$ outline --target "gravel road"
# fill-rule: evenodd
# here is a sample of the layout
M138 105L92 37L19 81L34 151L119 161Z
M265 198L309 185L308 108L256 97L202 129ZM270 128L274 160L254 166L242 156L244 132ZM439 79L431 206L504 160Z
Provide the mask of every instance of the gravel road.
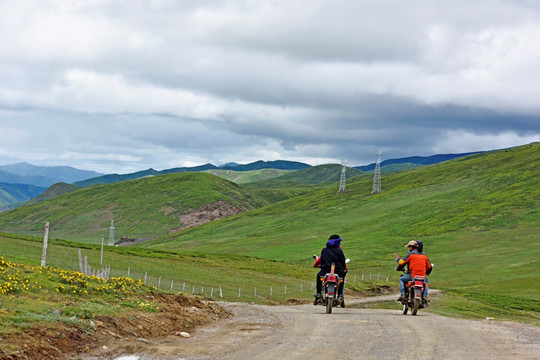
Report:
M102 359L135 360L177 359L193 360L214 359L230 360L309 359L399 359L540 359L540 327L493 321L474 321L449 318L420 311L417 316L403 315L400 310L381 310L350 308L334 308L333 314L325 314L325 308L321 306L306 305L284 306L265 306L240 303L225 303L221 304L235 314L234 318L196 330L189 339L169 337L148 343L132 344L124 349L123 356L117 352L115 357L102 357Z

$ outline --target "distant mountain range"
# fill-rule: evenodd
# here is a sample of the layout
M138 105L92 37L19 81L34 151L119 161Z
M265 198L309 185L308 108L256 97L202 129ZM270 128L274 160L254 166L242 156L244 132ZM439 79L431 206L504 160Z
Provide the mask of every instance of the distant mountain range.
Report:
M384 171L383 167L386 167L390 165L407 164L414 164L410 167L429 165L446 161L461 157L481 153L483 152L467 152L469 153L453 154L440 154L429 156L417 156L394 159L385 160L381 162L381 170ZM375 170L376 163L372 163L364 166L358 166L353 168L368 172ZM389 167L386 171L392 171L397 167Z
M88 187L93 185L114 183L126 180L131 180L166 174L184 172L199 172L211 170L227 170L239 172L266 169L291 170L300 170L313 167L304 163L284 160L268 161L261 160L247 164L239 164L233 162L218 166L209 163L193 167L180 167L158 171L153 169L149 169L128 174L104 174L92 171L82 170L67 166L57 166L53 167L37 166L25 162L0 166L0 212L11 209L44 193L46 189L57 183L50 191L32 202L38 202L52 196L56 196L62 193L69 192L79 187ZM459 154L441 154L423 157L419 156L385 160L381 164L382 171L397 171L420 166L433 164L469 155L480 153L479 151ZM353 167L357 169L366 172L375 170L375 162L369 165Z
M194 167L182 167L169 169L158 171L151 169L146 170L124 175L112 174L73 183L75 185L82 187L87 187L93 185L114 183L120 181L137 179L149 176L154 176L173 173L186 172L198 172L210 170L219 170L246 171L265 169L295 170L299 170L311 167L311 165L299 162L281 160L273 161L264 161L260 160L255 162L243 165L231 163L218 167L212 164L207 164Z
M36 166L25 162L13 164L0 166L0 182L9 183L28 184L43 187L48 187L56 183L61 182L71 183L95 177L105 175L94 171L81 170L67 166L56 166L52 167L42 166Z

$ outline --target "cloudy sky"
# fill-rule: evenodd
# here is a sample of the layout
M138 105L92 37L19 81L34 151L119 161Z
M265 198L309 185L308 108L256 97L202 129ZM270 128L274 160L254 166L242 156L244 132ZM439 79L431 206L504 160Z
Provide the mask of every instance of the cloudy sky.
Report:
M535 0L456 0L450 1L428 0L285 0L221 1L203 0L72 0L0 0L0 166L23 161L38 165L65 165L108 173L124 173L150 168L159 170L181 166L284 159L316 164L346 162L350 167L374 162L376 149L382 149L383 159L496 149L540 141L540 2Z

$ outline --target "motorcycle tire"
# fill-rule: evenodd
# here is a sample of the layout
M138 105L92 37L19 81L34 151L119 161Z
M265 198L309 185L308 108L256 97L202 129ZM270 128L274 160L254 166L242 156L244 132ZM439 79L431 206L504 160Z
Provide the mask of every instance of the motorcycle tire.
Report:
M420 299L416 298L415 297L412 310L412 314L413 316L417 315L417 312L420 306Z
M408 312L408 306L405 302L403 305L403 315L406 315Z
M327 299L326 309L326 313L329 314L333 313L332 312L333 302L333 297L332 299L331 297Z

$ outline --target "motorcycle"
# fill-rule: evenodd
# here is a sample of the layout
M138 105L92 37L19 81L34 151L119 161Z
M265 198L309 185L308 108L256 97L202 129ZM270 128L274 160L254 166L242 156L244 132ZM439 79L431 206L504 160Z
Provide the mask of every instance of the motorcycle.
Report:
M411 313L413 316L417 315L418 309L427 308L428 304L423 295L426 286L425 282L426 278L421 276L416 276L407 282L405 290L405 298L400 302L403 306L403 314L406 315L410 307L411 309Z
M344 278L338 276L335 272L335 264L332 264L330 272L326 274L320 278L323 286L320 295L319 293L315 304L318 304L326 307L326 313L328 314L332 313L332 308L335 306L340 306L344 307L344 296L340 289L342 289L344 285ZM346 263L348 263L350 259L346 259ZM318 258L315 254L314 259Z

